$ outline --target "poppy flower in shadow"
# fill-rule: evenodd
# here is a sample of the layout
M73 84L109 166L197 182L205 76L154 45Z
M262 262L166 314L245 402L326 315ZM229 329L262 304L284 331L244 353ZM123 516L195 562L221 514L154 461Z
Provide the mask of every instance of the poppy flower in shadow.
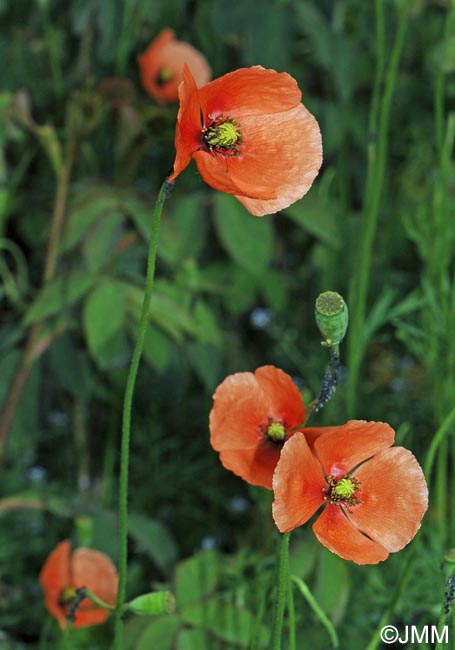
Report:
M205 58L199 51L189 44L176 40L174 31L170 29L164 29L152 42L144 52L138 56L141 79L144 89L160 103L167 102L173 102L178 100L178 87L182 80L182 70L186 63L193 74L196 86L204 86L211 78L211 70Z
M69 540L65 540L56 546L47 559L41 571L39 578L45 597L45 604L48 611L58 622L62 630L66 627L71 605L76 595L76 589L85 587L108 605L114 606L116 602L118 582L118 575L115 567L108 556L98 551L81 547L71 552L71 545ZM102 623L109 617L110 612L96 605L85 597L78 606L75 614L74 627L82 627Z
M306 415L303 401L298 389L289 375L273 366L264 366L253 372L243 372L230 375L219 385L214 394L214 404L210 414L210 441L212 446L220 455L220 460L225 468L235 473L249 483L271 489L273 473L277 463L284 443L305 420Z
M399 551L414 538L428 505L428 490L422 469L411 452L401 447L391 447L394 441L394 431L386 423L351 421L342 426L322 428L321 435L314 442L312 451L302 434L296 434L284 445L273 479L274 500L273 505L273 517L280 532L290 531L308 521L320 506L325 507L313 526L313 530L320 543L343 558L361 564L374 564L386 559L390 553Z
M307 193L322 164L321 134L317 122L301 102L301 93L295 80L288 74L256 66L235 70L199 88L189 69L185 66L183 73L183 82L179 88L180 105L175 138L176 156L170 181L174 180L187 166L193 158L204 181L215 189L235 196L249 212L256 216L274 213L289 206Z

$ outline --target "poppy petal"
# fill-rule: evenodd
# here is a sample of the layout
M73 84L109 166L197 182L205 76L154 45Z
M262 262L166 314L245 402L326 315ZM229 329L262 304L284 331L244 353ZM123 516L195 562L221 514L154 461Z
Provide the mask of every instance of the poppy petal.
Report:
M271 413L274 419L283 421L287 429L301 425L305 421L306 415L303 400L297 386L289 375L274 366L262 366L255 371L255 376L261 388L268 397L272 411Z
M182 72L183 80L179 87L179 99L180 101L175 138L176 157L174 162L172 175L168 178L168 182L172 182L186 167L189 163L194 154L201 146L201 109L198 91L194 78L189 69L185 64Z
M357 465L392 445L394 441L395 433L387 423L352 420L321 437L313 443L315 452L321 462L326 474L338 477L342 476L354 469Z
M268 426L270 419L281 422L288 428L297 427L305 418L305 408L299 391L289 375L272 366L263 366L253 373L247 372L230 375L219 385L214 394L214 405L210 414L211 445L218 451L241 449L255 449L264 438L264 429Z
M242 136L244 141L243 156L238 161L234 158L228 161L229 173L233 182L243 190L235 195L249 212L257 216L274 213L287 207L304 196L309 190L322 165L322 146L320 130L316 120L301 103L294 108L286 112L258 117L246 117L241 121ZM269 199L254 191L255 185L260 180L261 185L268 187L275 195Z
M323 503L323 491L325 483L320 464L311 452L303 434L298 432L283 445L280 457L273 476L273 488L275 498L272 507L273 518L280 532L290 531L303 524L310 518Z
M389 553L382 545L370 539L359 531L346 517L340 506L328 504L324 510L312 527L315 534L320 543L339 556L344 559L353 561L359 564L375 564L386 559Z
M302 429L302 433L305 435L305 439L313 452L315 441L321 436L339 429L339 426L328 426L324 427L306 427Z
M159 102L174 101L178 100L178 89L182 79L182 71L184 64L190 67L197 86L203 86L211 79L211 70L204 56L190 44L176 40L174 31L170 29L164 29L152 42L144 52L138 56L142 84L146 91ZM164 69L170 73L169 80L159 81L160 72Z
M65 540L58 544L48 557L40 573L39 580L45 595L45 605L50 614L57 619L61 628L64 629L67 623L65 613L59 602L63 591L67 587L71 585L70 559L71 545L70 540Z
M279 73L271 69L266 69L261 66L253 66L249 68L242 68L227 74L205 85L201 90L201 99L204 115L215 118L222 114L238 120L246 116L254 115L258 116L287 111L300 103L301 99L301 92L295 80L288 73Z
M262 184L262 180L259 176L251 179L251 175L247 180L242 180L240 173L236 172L236 179L234 180L231 173L234 166L242 163L243 155L236 159L214 154L202 150L196 151L193 155L198 171L205 182L213 188L219 191L235 195L243 195L266 200L271 200L276 198L276 192L271 188Z
M210 441L213 448L217 451L244 449L255 449L263 439L263 432L260 427L265 428L268 424L268 418L270 414L270 404L268 398L261 388L254 374L249 372L244 372L228 376L218 387L213 395L214 405L210 413L209 424L211 436Z
M420 526L421 520L428 506L428 490L423 472L413 453L401 447L394 447L380 452L363 464L353 474L361 482L360 504L354 507L348 515L351 522L371 538L379 542L390 552L400 551L415 535Z
M301 103L294 108L281 113L244 118L240 124L243 142L241 155L232 157L212 154L202 150L194 154L198 170L205 182L217 190L233 194L253 215L262 216L283 209L304 196L310 188L322 163L322 148L320 130L315 119Z
M114 606L116 602L118 583L118 577L117 570L108 556L96 550L81 547L75 550L72 557L73 583L74 588L85 587L109 605ZM77 610L74 627L80 627L102 623L110 616L110 612L96 605L85 598Z
M221 451L219 456L220 460L224 467L251 484L263 487L272 490L272 479L274 471L280 456L281 446L267 441L264 444L253 449L241 449Z

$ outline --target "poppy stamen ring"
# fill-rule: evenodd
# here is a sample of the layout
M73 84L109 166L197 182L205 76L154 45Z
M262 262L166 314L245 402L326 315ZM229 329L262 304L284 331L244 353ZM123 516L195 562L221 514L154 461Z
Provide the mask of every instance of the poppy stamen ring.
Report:
M240 154L240 146L243 142L239 123L234 119L220 115L211 122L209 126L203 127L201 131L203 144L207 147L210 152L219 153L230 156L235 156Z

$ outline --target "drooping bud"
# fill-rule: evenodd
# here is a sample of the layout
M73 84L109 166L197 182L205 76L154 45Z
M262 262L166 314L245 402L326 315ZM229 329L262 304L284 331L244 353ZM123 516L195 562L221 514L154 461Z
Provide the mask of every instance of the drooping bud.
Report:
M340 294L332 291L328 291L319 295L315 304L315 318L318 327L327 344L332 345L337 345L344 339L348 325L348 309L344 300Z
M154 616L174 613L175 609L175 599L172 593L168 591L161 591L144 594L137 597L125 605L125 609L141 616Z

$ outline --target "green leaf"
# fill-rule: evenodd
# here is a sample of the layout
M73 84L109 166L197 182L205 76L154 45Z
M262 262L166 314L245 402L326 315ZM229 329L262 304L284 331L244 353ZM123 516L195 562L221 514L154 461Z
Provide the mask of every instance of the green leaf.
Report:
M262 218L252 217L233 196L219 192L215 196L215 223L219 237L225 249L238 264L238 265L254 274L259 275L267 268L271 261L273 250L273 237L272 220L268 217Z
M100 185L81 189L74 193L70 205L60 248L61 253L66 252L75 247L88 232L89 230L99 219L112 213L118 214L120 210L120 206L118 194L114 189L108 186Z
M315 565L316 559L316 551L320 549L313 535L308 535L304 538L300 537L291 539L290 550L290 573L304 579L311 573Z
M38 294L25 316L24 321L24 325L30 325L42 319L55 314L61 310L73 304L83 296L90 288L95 280L95 276L87 272L75 270L64 275L60 275L42 289Z
M80 349L73 341L69 333L63 333L52 344L49 351L52 368L56 375L58 382L75 397L79 399L87 399L94 389L95 383L89 358L85 350Z
M161 228L160 237L159 255L170 264L175 265L190 257L197 257L204 243L207 229L208 218L204 211L205 193L192 193L172 205L172 210L163 221Z
M143 549L162 571L167 572L171 569L175 562L178 555L178 551L176 543L166 527L160 521L138 514L131 514L129 518L129 534L141 545Z
M189 303L190 296L187 292L183 292L177 287L172 287L163 282L156 282L150 304L150 321L156 324L172 338L178 342L182 342L185 333L194 335L197 330L197 326L192 317L187 311L185 303ZM143 295L143 291L138 287L134 285L125 285L127 289L128 305L128 310L136 321L139 322L142 307Z
M340 235L336 215L319 201L311 196L306 196L303 201L299 201L286 208L285 214L295 221L295 222L310 234L333 249L339 249L341 245Z
M236 644L242 647L247 647L250 643L252 634L255 629L255 617L248 611L222 601L212 599L184 609L181 613L181 616L184 621L193 625L203 627L211 631L215 636L228 642ZM260 647L266 647L269 635L267 630L263 625L257 631L257 642Z
M102 267L112 254L119 237L121 230L121 226L124 220L124 215L119 212L112 212L102 217L90 231L84 241L83 246L83 253L89 269L93 271L97 271Z
M143 356L149 365L159 372L163 372L168 367L172 351L173 344L167 336L159 329L153 326L149 326L146 331L144 342ZM135 332L134 337L137 333L137 328L133 328Z
M154 620L146 627L144 632L140 635L139 640L135 647L135 650L171 650L175 635L180 625L179 619L175 616L166 616L168 617L158 618Z
M278 311L283 311L287 305L288 301L288 277L285 275L269 269L261 278L261 292L268 305Z
M219 555L214 551L205 551L199 553L188 559L178 564L175 574L175 593L178 611L198 601L205 596L214 591L218 581L220 562Z
M193 342L186 345L187 352L192 365L207 389L208 393L211 393L219 382L222 366L222 355L218 349L210 345L198 342Z
M350 588L350 584L349 573L346 562L334 554L322 548L321 549L316 585L314 592L314 596L321 607L335 624L339 623L345 613L348 603Z
M200 342L210 344L214 346L221 346L221 332L216 319L215 315L210 307L206 303L201 300L198 300L194 309L193 315L196 322L197 330L197 337Z
M84 331L91 354L98 365L102 368L107 367L118 349L118 336L123 330L126 312L126 296L123 284L114 282L105 282L96 287L90 294L85 302L83 315Z
M209 633L203 629L183 629L178 633L176 648L178 650L215 650L215 643L216 645L216 650L221 647L215 640Z

